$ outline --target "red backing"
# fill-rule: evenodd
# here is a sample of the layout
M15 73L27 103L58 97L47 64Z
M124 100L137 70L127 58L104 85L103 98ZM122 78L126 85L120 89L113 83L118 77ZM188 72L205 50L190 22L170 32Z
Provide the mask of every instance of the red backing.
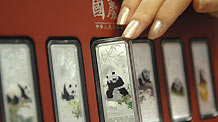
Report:
M110 22L114 23L115 21L106 16L104 20L100 17L94 17L92 11L92 0L87 1L83 0L39 0L35 1L25 0L12 1L8 0L2 0L0 3L0 36L30 36L35 42L39 75L41 96L44 120L46 122L54 122L54 117L53 113L52 102L48 69L46 50L46 41L49 36L74 36L80 39L82 45L86 79L91 122L98 122L98 114L93 73L90 46L90 40L94 37L107 37L120 36L121 31L117 29L113 30L105 30L98 28L97 30L95 22ZM209 38L211 46L212 59L216 84L216 91L218 91L218 39L218 21L208 15L199 15L189 8L169 30L163 37L179 37L183 39L185 44L185 56L187 65L188 75L190 82L189 86L191 89L191 102L193 113L193 122L197 122L204 121L199 118L197 99L195 89L191 58L189 41L191 37L205 37ZM155 45L157 60L159 77L163 114L164 122L170 122L170 116L168 106L167 95L165 87L166 87L166 83L163 71L162 55L160 45L160 39L154 41ZM107 10L109 6L107 0L103 0L105 7L105 12L108 13ZM213 122L218 121L218 117L212 119L204 120L206 122ZM145 38L145 34L141 36ZM116 13L119 11L116 8Z

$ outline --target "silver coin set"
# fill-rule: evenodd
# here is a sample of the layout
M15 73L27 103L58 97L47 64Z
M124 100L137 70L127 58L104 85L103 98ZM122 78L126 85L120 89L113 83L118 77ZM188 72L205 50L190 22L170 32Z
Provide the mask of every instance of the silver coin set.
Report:
M118 37L116 38L94 39L90 42L95 86L98 105L98 109L100 122L163 122L159 82L157 69L155 51L152 40L142 39L128 40ZM36 122L43 121L41 109L37 71L35 53L33 41L28 38L14 37L0 37L0 97L2 121L12 122L16 121L29 122ZM57 38L49 38L47 42L47 52L50 75L50 79L55 117L55 122L67 122L71 121L78 122L90 122L86 85L81 45L78 39L74 38L63 37ZM171 118L172 121L190 121L192 118L191 101L190 97L189 82L187 76L185 57L182 40L175 38L162 39L161 46L163 56L164 72L166 83L166 88ZM211 118L217 116L216 94L214 84L214 79L208 40L204 38L193 38L190 42L190 47L192 55L193 70L199 110L201 119Z

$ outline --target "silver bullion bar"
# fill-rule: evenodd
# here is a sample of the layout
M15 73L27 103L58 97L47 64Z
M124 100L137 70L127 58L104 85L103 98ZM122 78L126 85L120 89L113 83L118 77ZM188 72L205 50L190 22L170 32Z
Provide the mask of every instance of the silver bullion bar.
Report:
M131 68L130 58L129 54L128 45L125 41L119 40L120 41L109 42L112 40L110 39L107 43L101 43L96 46L96 52L97 62L99 74L100 83L102 98L103 107L105 122L138 122L137 118L138 118L135 101L135 94L134 92Z
M134 63L135 67L136 81L136 89L138 90L137 94L139 107L139 110L141 114L141 121L144 122L160 122L161 120L160 118L158 105L157 98L156 85L155 85L157 81L155 81L154 68L152 53L152 50L150 44L147 42L133 42L132 46Z
M189 120L191 119L191 115L189 99L187 89L187 84L185 73L183 58L183 53L182 44L178 41L181 41L176 39L169 41L167 40L162 43L163 55L164 55L165 71L167 83L169 100L169 105L170 107L172 120L179 121L185 120Z
M69 122L71 121L76 122L84 122L86 121L84 111L82 89L81 84L79 64L78 62L79 60L77 50L78 52L76 45L72 44L52 44L51 47L52 69L53 68L54 81L55 91L52 91L56 93L56 101L57 105L59 122Z
M1 75L1 79L3 94L4 105L5 111L6 121L8 122L21 121L25 121L38 122L37 113L37 109L36 100L34 92L34 84L31 60L30 51L30 47L26 44L0 44L0 59Z
M198 101L200 113L201 116L216 116L217 114L217 112L215 100L215 96L213 90L213 81L210 63L209 49L208 48L207 40L203 39L199 39L197 40L193 40L191 44L192 55L194 68L195 80L197 91Z

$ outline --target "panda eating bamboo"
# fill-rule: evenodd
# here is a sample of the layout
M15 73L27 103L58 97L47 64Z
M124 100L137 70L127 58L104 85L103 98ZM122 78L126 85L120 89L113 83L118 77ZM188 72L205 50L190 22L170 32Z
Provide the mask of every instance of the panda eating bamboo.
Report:
M106 93L107 97L110 101L111 100L115 101L121 99L122 96L130 95L129 94L126 88L125 88L123 79L114 72L112 72L112 75L106 76L107 80L108 91L107 89Z

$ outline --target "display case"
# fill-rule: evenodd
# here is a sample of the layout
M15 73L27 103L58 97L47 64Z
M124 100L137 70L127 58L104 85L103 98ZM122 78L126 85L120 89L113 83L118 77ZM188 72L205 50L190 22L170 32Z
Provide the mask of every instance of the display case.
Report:
M30 1L20 0L18 1L2 1L0 5L0 37L27 37L32 39L30 48L27 45L25 49L30 49L31 54L35 54L34 65L36 69L33 76L38 78L36 81L38 85L33 84L36 98L37 107L35 107L40 119L34 121L54 122L57 121L57 110L59 110L55 97L54 78L50 77L52 73L51 70L51 65L49 61L48 46L47 40L51 37L58 37L59 39L67 37L74 38L76 37L77 41L80 45L78 49L79 53L83 58L78 59L79 64L82 62L84 66L79 65L80 73L78 76L82 75L79 79L77 83L85 84L80 92L83 97L84 109L89 111L84 118L90 117L90 122L101 122L101 117L103 113L99 111L98 96L99 89L96 85L95 74L94 69L98 68L93 63L92 46L93 42L93 38L108 38L121 36L122 32L125 27L116 25L116 19L120 8L121 0L91 0L87 1L81 0L70 0L60 1L56 0ZM156 99L159 101L153 105L159 108L155 112L157 118L164 122L169 122L176 119L172 119L172 111L171 102L169 98L169 76L172 73L165 73L168 66L165 62L166 58L162 48L162 40L168 38L179 38L182 43L184 61L182 58L177 60L186 65L181 66L185 69L185 77L181 81L189 92L186 92L188 104L187 120L193 122L214 122L218 121L217 112L217 106L218 88L218 36L217 32L218 24L218 20L207 14L197 14L190 6L177 20L162 37L152 41L152 58L154 64L153 73L150 66L150 76L154 73L151 79L152 83L158 82L155 88L158 93ZM203 102L208 100L212 103L210 111L206 112L201 108ZM31 67L29 59L25 59L21 64L25 70L26 65ZM191 39L200 39L207 39L207 43L196 43ZM205 72L195 68L199 63L205 66ZM144 40L147 40L147 30L139 37ZM2 52L6 57L11 53L20 53L14 49L13 52ZM30 75L29 70L22 74L25 78ZM1 114L0 121L5 122L5 114ZM138 69L136 76L138 77L142 69ZM1 104L1 113L4 113L4 106ZM200 57L195 55L199 55L198 50L202 52ZM146 110L142 104L141 111ZM208 90L205 90L205 82L209 84L206 85ZM53 54L59 53L62 51L53 52ZM0 48L8 49L0 45ZM6 86L1 85L4 90ZM55 56L55 59L62 60ZM73 50L77 48L72 46ZM29 54L28 51L23 54ZM4 75L1 74L1 80ZM7 65L3 65L0 69ZM13 72L10 71L7 75ZM136 53L140 56L142 54ZM204 85L199 86L200 83ZM12 61L7 63L13 63ZM199 47L202 49L197 49Z

